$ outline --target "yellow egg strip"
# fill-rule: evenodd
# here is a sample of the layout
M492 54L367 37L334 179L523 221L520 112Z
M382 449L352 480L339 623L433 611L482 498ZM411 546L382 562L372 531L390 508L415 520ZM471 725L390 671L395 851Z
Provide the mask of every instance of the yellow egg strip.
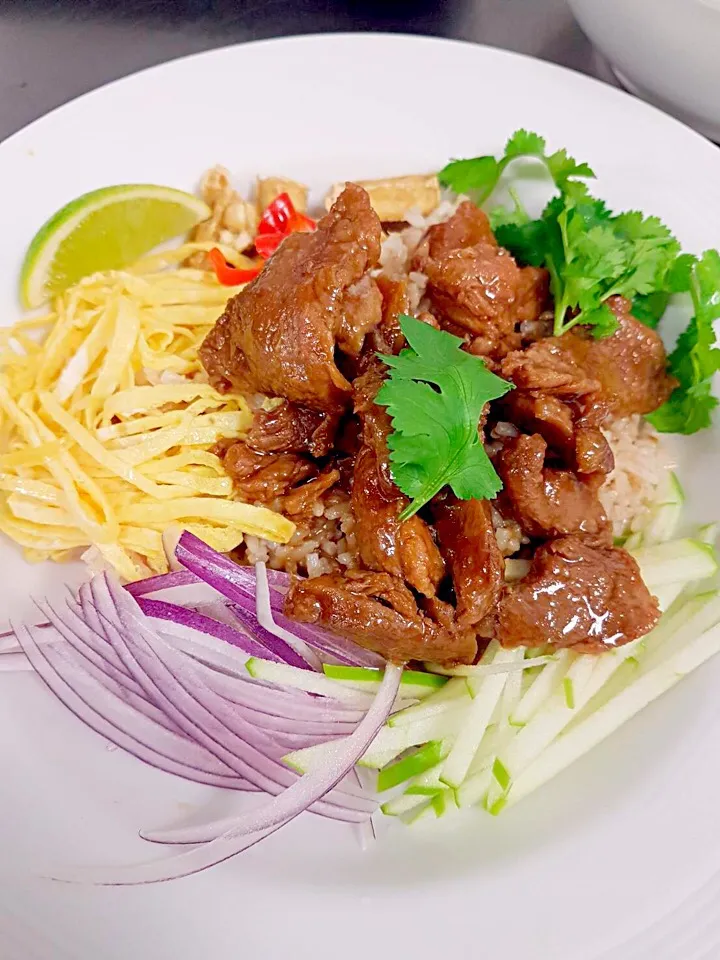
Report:
M116 321L112 336L101 367L90 391L91 398L99 403L107 400L118 388L122 375L130 362L140 328L140 319L127 298L123 297L118 301Z
M68 453L63 452L56 460L49 461L47 465L51 477L56 480L63 491L67 508L74 522L90 539L90 543L94 540L103 541L111 540L117 537L118 531L117 523L101 490L77 466ZM0 381L0 404L18 426L26 442L31 446L40 446L44 441L56 439L29 407L32 401L32 397L24 396L17 405L9 395L2 381ZM98 523L97 514L89 513L86 505L81 501L76 484L79 480L80 485L99 504L101 518Z
M270 510L234 500L231 481L211 446L221 439L242 437L253 419L244 398L221 395L205 382L198 349L234 290L220 285L213 273L181 266L190 253L209 250L215 243L198 243L148 257L127 271L111 271L86 278L57 299L48 315L20 320L14 327L0 331L0 530L24 547L27 559L65 561L84 551L89 563L112 566L125 580L167 570L163 533L191 530L216 549L227 552L242 542L243 532L285 543L294 533L294 524ZM253 264L236 252L222 248L227 260L243 267Z
M268 530L272 530L272 539L280 543L288 542L294 531L294 524L286 518L266 508L222 499L200 496L154 503L147 501L119 510L120 520L142 524L151 523L164 523L187 519L206 519L237 526L247 533L257 536L268 537Z
M63 493L61 489L44 481L25 477L0 474L0 490L19 494L49 503L56 504L63 502Z
M59 441L52 441L32 448L21 447L13 451L0 455L0 470L16 467L29 467L43 464L47 460L55 458L63 451L63 444Z
M61 429L65 434L73 439L80 446L99 464L150 496L161 498L165 495L163 489L134 470L129 464L107 449L86 429L65 411L50 393L44 391L38 394L38 399L42 409Z
M208 384L200 383L181 383L153 386L139 386L117 393L103 405L103 420L108 421L115 416L129 416L153 410L160 404L172 403L176 404L189 402L199 398L205 398L222 401L222 396Z

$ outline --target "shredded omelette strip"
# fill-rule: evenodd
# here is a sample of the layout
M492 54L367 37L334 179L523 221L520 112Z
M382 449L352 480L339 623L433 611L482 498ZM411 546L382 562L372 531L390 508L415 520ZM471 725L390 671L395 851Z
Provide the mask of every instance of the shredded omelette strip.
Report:
M189 256L217 244L191 243L169 252L148 257L126 270L94 274L59 296L48 314L23 320L0 331L0 530L22 546L28 561L75 559L81 555L94 566L111 566L127 582L169 570L163 539L189 529L215 549L226 552L239 545L245 532L284 544L293 535L295 525L277 512L234 500L232 483L211 447L220 440L242 438L253 417L243 397L222 395L207 383L198 355L199 346L236 288L221 287L212 272L180 266ZM228 260L242 266L238 252L221 247Z

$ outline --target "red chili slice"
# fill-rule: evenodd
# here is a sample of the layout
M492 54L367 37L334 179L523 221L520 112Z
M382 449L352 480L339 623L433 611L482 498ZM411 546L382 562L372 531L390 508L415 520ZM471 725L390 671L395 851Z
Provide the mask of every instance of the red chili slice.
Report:
M255 268L244 270L228 264L219 248L213 248L208 252L208 256L213 266L217 279L220 284L227 286L236 286L248 282L256 277L262 269L262 265Z

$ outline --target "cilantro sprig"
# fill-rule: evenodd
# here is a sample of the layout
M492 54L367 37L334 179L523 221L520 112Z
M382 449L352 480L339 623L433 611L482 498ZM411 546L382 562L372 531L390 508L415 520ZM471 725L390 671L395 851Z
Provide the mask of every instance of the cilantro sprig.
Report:
M585 181L595 177L588 164L577 162L562 149L548 154L545 139L522 128L510 137L500 158L488 156L452 161L439 174L440 182L459 193L468 193L480 204L490 195L511 163L519 157L535 158L544 163L558 190L537 220L530 217L511 188L513 207L491 210L490 218L497 240L523 264L547 267L555 305L554 334L558 337L580 323L597 338L613 334L618 323L605 301L617 294L632 300L632 314L649 327L657 327L673 294L690 291L695 314L669 359L669 370L680 383L666 404L648 417L659 431L691 433L709 426L711 411L719 404L712 394L712 377L720 368L720 349L716 348L712 322L720 318L720 253L707 250L700 259L681 253L678 241L660 220L635 211L614 214L601 199L592 196Z
M503 155L499 160L492 156L485 156L469 159L453 160L441 170L438 176L440 183L458 193L472 195L477 202L481 203L488 198L497 185L502 174L513 161L522 158L535 158L543 162L558 188L562 190L574 178L594 178L595 174L586 163L577 163L563 148L548 155L545 139L535 133L520 128L507 141Z
M387 407L393 426L388 442L393 479L399 488L411 501L400 516L401 521L410 518L448 484L459 499L492 499L501 490L502 484L485 451L478 432L478 426L484 405L511 390L512 385L493 374L480 359L462 350L463 340L406 315L400 315L400 326L410 346L397 356L379 355L391 370L376 398L377 403Z
M622 295L632 300L638 297L640 310L648 314L660 307L664 310L671 287L672 272L680 253L679 243L657 217L646 217L635 211L614 215L602 201L591 196L583 183L567 182L559 195L549 202L539 220L531 220L517 204L514 211L494 211L492 219L498 241L523 262L547 266L555 305L554 333L557 337L578 324L587 325L597 338L613 334L618 324L605 302L613 295ZM664 301L657 302L657 294L665 295Z
M714 322L720 318L720 254L715 250L708 250L690 268L689 287L695 313L685 331L679 336L676 346L669 358L669 371L678 380L679 385L665 404L646 418L660 431L689 434L710 426L712 410L718 405L718 399L712 395L712 378L720 368L720 350L715 345Z
M538 159L544 163L558 190L538 219L531 219L512 190L514 208L499 208L491 212L491 222L499 243L524 263L548 268L555 305L554 335L558 336L580 323L587 326L597 338L612 334L618 323L604 301L617 293L633 300L637 318L655 325L666 306L670 293L679 288L673 272L680 253L680 245L658 218L646 217L635 211L614 215L602 201L591 195L584 181L595 177L588 164L578 162L563 149L548 154L545 138L521 128L508 139L502 158L488 156L452 161L439 173L440 182L460 193L471 193L479 204L492 193L505 169L519 157Z

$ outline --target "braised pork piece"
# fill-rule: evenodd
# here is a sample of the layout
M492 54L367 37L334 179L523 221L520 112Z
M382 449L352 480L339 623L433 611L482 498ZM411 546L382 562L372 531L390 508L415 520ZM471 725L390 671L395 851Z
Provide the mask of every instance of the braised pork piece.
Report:
M661 338L630 315L630 303L618 296L607 302L619 321L615 334L598 341L577 327L560 337L552 337L544 318L550 306L546 271L520 265L496 242L484 213L467 201L447 221L429 228L412 257L412 268L428 278L421 318L463 339L465 349L482 358L515 389L486 407L478 427L493 460L504 487L496 501L459 500L445 490L410 520L399 520L409 500L393 482L387 442L392 425L386 409L374 401L387 371L376 352L396 354L405 346L397 315L408 310L406 282L377 275L382 227L363 189L349 183L313 233L296 233L285 239L259 276L232 299L203 345L200 357L216 388L266 396L245 439L219 448L241 498L274 506L293 516L320 516L328 499L342 490L352 509L356 550L354 568L294 580L285 603L288 616L320 624L396 661L431 660L446 664L474 662L490 637L509 647L546 645L598 652L630 641L650 631L660 614L630 554L612 545L611 529L597 493L613 468L613 455L602 429L616 419L657 409L673 391ZM530 560L530 571L521 580L506 584L499 533L508 526L519 530L522 556Z

